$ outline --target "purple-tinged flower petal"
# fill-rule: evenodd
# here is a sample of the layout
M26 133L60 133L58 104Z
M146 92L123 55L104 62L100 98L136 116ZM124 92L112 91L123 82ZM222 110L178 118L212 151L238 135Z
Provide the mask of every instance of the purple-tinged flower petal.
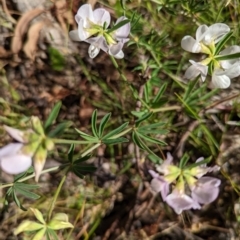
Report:
M205 35L203 40L204 44L209 45L213 40L216 43L220 41L230 30L229 26L225 25L227 24L220 23L216 23L212 25L211 25L205 34Z
M23 144L19 143L12 143L0 149L0 164L3 171L10 174L18 174L25 171L31 166L32 162L31 156L21 153L21 149L23 146Z
M235 62L234 64L224 71L224 74L230 78L231 79L239 76L240 74L240 61Z
M1 158L5 156L6 156L20 152L20 151L23 146L23 144L21 143L11 143L1 148L0 149L0 160L1 162Z
M123 43L121 42L116 43L118 44L114 44L109 47L109 54L117 58L121 58L120 59L124 57L124 53L122 51Z
M207 167L206 162L205 164L201 164L200 166L195 167L190 170L193 176L194 174L194 177L199 178L200 178L204 175L209 172L213 172L221 170L220 169L220 167L216 165L212 167ZM196 160L196 163L203 161L204 159L205 158L201 157Z
M126 39L127 39L128 42L128 39L127 38L130 32L130 23L128 23L119 28L114 32L114 35L117 40ZM120 22L121 22L127 19L127 18L123 16L119 18L118 18L115 24L116 25Z
M168 196L169 190L169 183L164 180L164 178L154 171L153 170L149 170L149 172L152 176L153 178L151 182L151 187L153 191L157 192L161 192L161 194L163 201L165 201L167 194Z
M212 83L215 88L220 88L225 89L229 87L231 83L231 82L230 78L226 75L224 75L224 71L222 70L216 70L213 72L212 79Z
M18 141L22 143L23 143L27 141L24 141L24 132L14 128L4 125L4 128L11 137Z
M90 58L94 58L99 54L100 50L101 49L91 44L89 47L88 52L88 53L90 57Z
M203 204L207 204L213 202L217 197L219 193L219 186L221 183L221 181L219 179L211 177L201 177L203 178L199 178L195 186L191 189L192 191L192 198L199 203Z
M219 55L223 56L237 53L240 53L240 46L234 45L232 46L227 48L220 52ZM233 64L240 59L238 58L236 59L229 59L220 61L221 66L225 69L227 69ZM225 62L228 65L226 66L225 67Z
M173 158L171 154L168 152L167 153L167 157L165 161L162 161L164 162L160 165L157 165L156 167L158 172L163 174L165 175L169 174L169 168L168 170L169 166L173 165L172 164Z
M78 23L78 34L80 41L83 41L90 37L91 35L86 29L88 28L84 26L84 21L85 20L81 19L80 20Z
M197 77L199 75L201 75L201 80L204 82L206 78L208 70L208 67L207 66L200 63L196 62L192 60L189 60L189 62L193 65L191 66L187 69L185 73L184 78L189 79L193 79Z
M177 214L181 214L183 210L187 210L193 208L197 208L197 204L195 203L193 199L184 193L180 193L177 189L174 189L172 193L167 196L166 199L167 204L172 207Z
M181 41L181 47L186 51L194 53L199 53L201 50L201 46L193 37L189 36L185 36Z
M113 53L112 55L110 51L109 54L113 56L117 59L122 59L124 56L124 54L122 50L120 50L117 54L113 55Z
M89 43L97 48L101 49L106 52L108 52L109 47L106 42L105 38L103 36L100 36L91 38L85 40L85 42Z
M102 8L98 8L100 9L97 9L93 11L94 23L98 25L103 26L105 22L106 25L104 26L107 28L109 25L111 20L110 13L104 9Z
M199 26L196 32L196 41L199 42L202 40L208 29L209 29L207 25L202 25L200 26Z
M89 20L93 22L94 20L94 18L92 8L90 4L85 4L81 6L78 10L77 14L75 15L75 19L78 24L81 19L82 19L84 23L85 24L87 24L87 20L88 22ZM88 27L85 25L84 25L84 27Z

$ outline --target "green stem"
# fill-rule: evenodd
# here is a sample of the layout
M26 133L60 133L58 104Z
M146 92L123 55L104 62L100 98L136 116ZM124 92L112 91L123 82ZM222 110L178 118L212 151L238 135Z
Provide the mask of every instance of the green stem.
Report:
M47 221L50 221L53 210L57 199L64 183L66 179L66 175L64 175L59 185L58 186L57 191L56 191L54 196L53 199L52 203L51 204L48 212Z
M149 107L140 97L139 99L138 93L134 87L132 85L127 79L125 75L123 73L121 69L120 69L118 64L113 56L109 55L112 62L115 67L119 73L121 77L128 85L133 94L134 98L138 100L148 109L149 109Z
M109 138L111 139L115 139L120 137L131 131L133 128L134 127L131 127L127 129L122 132L120 132L120 133L115 135Z
M43 170L41 173L45 173L54 171L58 170L60 166L55 166L57 167L53 167L48 169ZM18 182L23 182L34 177L35 177L35 173L34 173L30 175L17 181ZM4 188L13 186L14 183L8 183L6 184L0 185L0 189L3 189Z
M102 143L97 143L97 144L93 146L87 150L82 154L80 155L83 157L87 155L95 149L99 147L101 144Z
M151 109L151 112L155 113L158 112L165 112L166 111L179 110L183 108L180 106L169 106L167 107L157 108Z
M168 76L172 78L172 80L174 80L181 88L185 89L185 87L180 81L181 79L177 76L168 72L163 69L163 72L168 75ZM158 64L159 68L162 68L162 65L155 54L153 50L152 52L152 49L148 49L150 52L156 63Z
M94 232L100 223L101 219L99 216L95 221L87 236L83 239L86 240L88 240L90 237Z
M88 141L71 140L65 139L51 139L55 142L54 143L71 144L89 144L90 142ZM96 143L100 141L96 140ZM91 140L91 143L95 143L93 142Z

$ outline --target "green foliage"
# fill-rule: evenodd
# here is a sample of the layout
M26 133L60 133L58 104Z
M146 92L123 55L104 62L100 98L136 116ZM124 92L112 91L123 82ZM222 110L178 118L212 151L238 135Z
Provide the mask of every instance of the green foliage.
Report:
M50 58L51 65L54 70L58 71L62 71L64 69L66 62L64 57L56 48L50 47L49 46L48 51Z
M4 203L4 208L7 209L8 209L9 203L12 199L14 201L19 208L25 211L27 210L23 207L23 206L18 196L18 194L19 194L27 198L30 198L35 200L41 197L37 194L32 192L32 190L39 188L39 186L34 184L28 184L21 182L20 181L26 176L32 173L33 171L33 169L32 168L27 171L21 174L15 176L14 182L13 182L11 187L9 187L6 193Z
M119 134L127 127L128 123L125 123L115 129L104 135L103 134L104 131L109 120L111 116L111 114L109 113L104 116L101 121L98 128L97 123L97 110L94 110L91 120L91 124L93 136L87 134L77 129L76 130L80 135L80 136L88 142L91 143L103 143L107 145L116 144L126 142L129 140L123 137L118 137Z
M58 116L59 112L61 108L62 104L61 102L58 102L54 107L48 117L44 124L44 129L46 130L51 126Z
M72 172L77 176L80 178L84 178L85 175L91 173L93 173L96 169L93 164L87 164L83 162L86 162L90 157L91 159L91 155L87 155L83 157L78 158L80 157L75 158L74 155L75 146L76 145L72 144L69 149L68 154L68 163L63 164L61 167L61 168L66 170L68 172Z

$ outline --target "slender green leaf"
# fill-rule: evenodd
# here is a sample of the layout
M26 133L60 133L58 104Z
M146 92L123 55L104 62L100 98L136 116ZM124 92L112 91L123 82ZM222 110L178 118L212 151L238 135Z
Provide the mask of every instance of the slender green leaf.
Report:
M68 160L71 162L73 162L73 158L75 147L75 145L73 144L71 144L69 149L68 152Z
M111 116L111 113L109 113L105 115L102 119L99 126L98 136L101 137L105 128L106 125Z
M191 164L185 167L185 169L191 169L197 167L201 165L206 164L210 162L212 158L212 156L209 157L203 160L193 164Z
M157 94L153 100L153 103L157 103L161 98L163 93L165 92L167 85L167 83L164 83L159 90Z
M128 19L126 19L122 21L115 25L110 29L106 32L109 33L110 33L116 30L130 22L130 20Z
M54 240L59 240L59 238L56 233L53 229L47 228L47 232L50 233L48 234L52 236ZM50 237L50 236L49 235L49 237ZM52 239L51 238L51 240L52 240Z
M82 138L88 141L89 141L89 143L99 142L99 139L97 137L91 136L83 132L78 129L75 129L80 135Z
M85 174L89 172L90 174L90 172L94 172L97 168L92 165L88 165L84 164L86 165L80 164L82 165L75 165L73 169L75 169L82 172L82 173L86 173Z
M181 159L179 164L179 168L184 169L185 166L189 160L189 158L190 158L188 154L184 154L184 155Z
M144 144L142 142L138 136L139 135L135 132L132 132L132 139L135 144L140 148L144 150L145 150Z
M51 126L52 124L56 119L58 115L61 108L62 103L60 102L58 102L54 107L48 117L45 123L44 124L44 128L45 130Z
M52 130L47 134L48 136L49 137L53 137L51 138L62 135L66 129L70 127L70 125L71 127L73 123L70 121L65 121L67 122L63 122L59 124Z
M126 10L125 5L125 0L120 0L120 3L123 10Z
M73 160L74 165L81 163L86 161L92 157L92 155L87 155L85 156L75 160Z
M159 123L155 123L143 126L138 127L138 129L145 130L151 129L155 129L159 127L163 126L167 123L163 122L157 122Z
M153 138L140 133L141 132L137 132L138 136L144 139L149 142L162 145L167 145L165 142L160 140L156 139Z
M147 156L148 160L149 158L151 162L152 161L154 164L161 164L163 161L160 157L155 154L150 154Z
M16 194L15 190L12 191L13 197L13 199L17 206L24 211L26 211L28 210L24 208L17 197Z
M73 169L72 172L77 176L82 179L86 178L85 177L82 173L75 169Z
M144 86L144 92L145 102L148 103L149 103L149 80Z
M14 187L19 188L23 188L28 190L32 190L40 188L38 187L40 186L33 184L35 185L31 184L27 184L22 182L15 182L14 185Z
M223 37L217 44L216 46L215 53L213 54L217 55L221 50L227 41L232 37L233 33L231 30L230 32Z
M190 81L185 92L183 97L183 101L185 101L187 103L188 98L191 93L193 92L193 89L198 81L198 76L194 81Z
M15 176L14 177L14 182L15 182L24 177L29 173L26 171L24 172L19 174Z
M110 138L113 137L118 134L124 129L128 126L129 123L127 122L123 124L117 128L106 134L102 139L102 141Z
M111 139L107 138L109 139L103 139L102 142L107 145L111 145L121 143L128 142L129 140L128 139L123 137L118 137L120 138Z
M136 130L140 133L145 134L157 134L164 135L168 133L169 131L170 130L158 129L151 129L147 130L143 129L142 131L141 129L139 130L140 129Z
M14 187L11 187L7 190L6 195L6 196L10 196L12 194L13 188Z
M240 58L240 52L236 53L227 55L221 55L215 56L215 59L219 61L226 60L228 60Z
M99 136L97 130L97 110L94 110L93 114L92 115L91 122L92 132L95 137L99 138Z
M153 113L151 112L144 114L142 117L135 121L135 123L136 127L138 127L140 123L147 119L151 117Z
M146 111L140 111L142 112L135 111L131 111L131 114L138 118L141 118L145 113L146 115Z
M40 195L34 193L27 190L23 188L15 188L15 191L21 194L26 197L33 199L35 199L35 200L40 198Z
M148 148L148 147L142 140L138 135L136 132L133 132L132 136L134 137L132 138L135 144L141 148L142 149L148 152L149 154L156 155L156 157L158 157L153 151Z
M74 129L82 136L86 136L94 138L94 137L83 132L76 128Z

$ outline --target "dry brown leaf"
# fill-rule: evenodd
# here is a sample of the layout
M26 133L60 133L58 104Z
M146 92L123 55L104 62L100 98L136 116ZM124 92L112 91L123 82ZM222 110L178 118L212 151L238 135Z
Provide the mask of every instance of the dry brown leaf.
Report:
M5 50L5 47L4 49L1 45L0 48L0 58L6 58L10 56L11 56L12 53L9 51Z
M29 23L32 19L36 17L45 11L46 10L40 9L35 9L31 10L22 15L22 16L19 20L16 26L14 34L14 37L12 38L11 49L13 53L17 53L21 50L22 46L22 42L23 36L26 32L28 28Z
M8 8L7 7L6 0L2 0L2 2L3 10L8 17L8 18L12 23L16 24L16 20L13 18L9 12Z
M68 28L66 22L65 24L65 19L69 25L73 25L74 23L74 19L71 11L68 7L66 0L60 0L56 2L55 1L56 16L62 28L65 32L68 32Z
M25 45L24 46L23 50L28 57L33 60L35 59L35 55L36 55L38 41L42 27L43 28L45 24L45 22L41 21L36 23L31 26L28 32L28 39Z

